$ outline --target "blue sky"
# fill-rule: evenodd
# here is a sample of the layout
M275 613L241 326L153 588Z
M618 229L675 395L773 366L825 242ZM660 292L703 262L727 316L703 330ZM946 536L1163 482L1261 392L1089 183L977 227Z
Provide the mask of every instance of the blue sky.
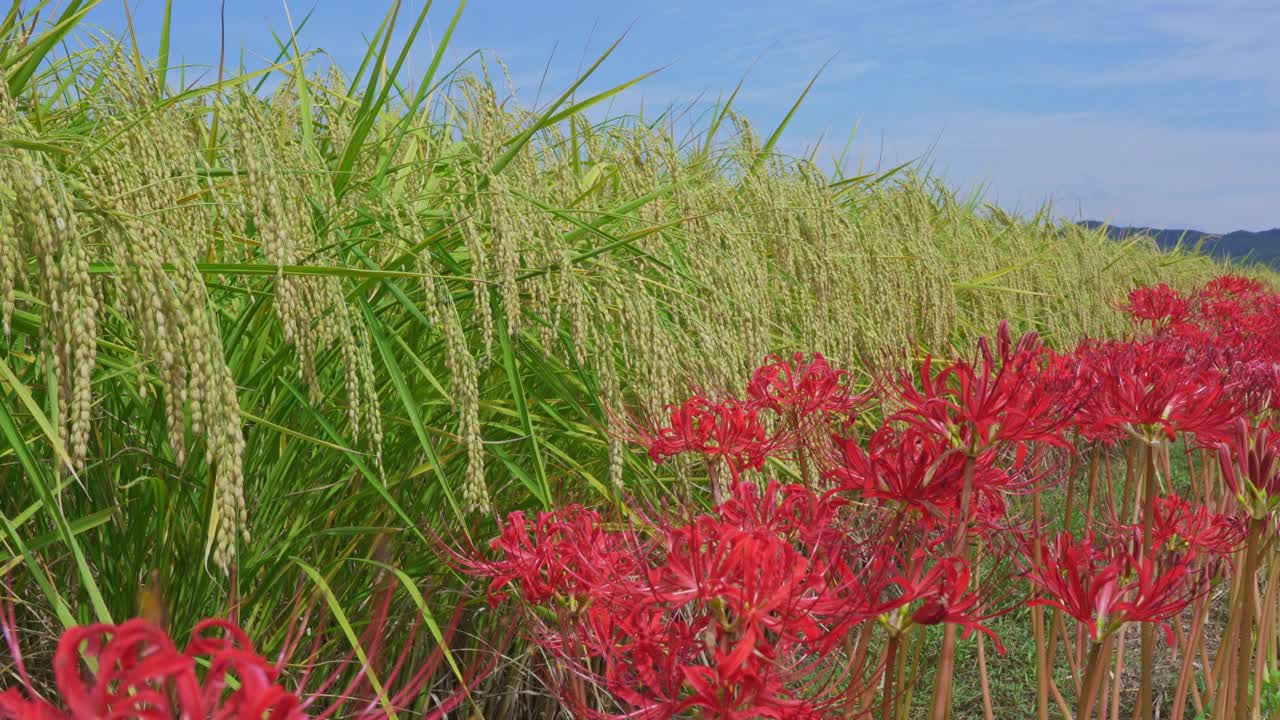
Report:
M713 99L733 86L751 68L737 106L766 134L776 125L820 65L831 60L779 146L788 153L804 153L825 136L821 156L838 153L856 124L853 158L869 168L890 166L927 155L935 170L959 188L986 187L987 198L1011 210L1032 211L1049 196L1063 216L1219 232L1280 226L1280 1L1124 0L930 2L922 0L731 0L619 2L471 0L449 51L455 60L476 49L504 58L523 101L533 103L546 70L542 99L572 82L585 53L588 62L625 31L628 37L588 87L602 89L649 70L664 69L616 102L615 111L631 111ZM324 49L342 67L353 68L391 0L291 0L287 7L295 22L315 8L300 40L305 47ZM269 30L288 31L285 3L278 0L226 0L227 57L259 64L275 47ZM218 0L174 0L173 62L214 65L218 52ZM415 71L425 69L436 40L456 6L453 0L436 0L429 30L411 56ZM141 40L154 52L163 0L132 0ZM105 0L89 20L114 31L124 27L121 0ZM404 0L406 11L419 9L423 0Z

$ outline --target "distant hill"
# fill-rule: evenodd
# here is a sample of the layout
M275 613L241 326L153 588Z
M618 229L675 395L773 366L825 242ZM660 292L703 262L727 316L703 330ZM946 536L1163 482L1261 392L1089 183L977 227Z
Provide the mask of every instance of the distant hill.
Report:
M1194 230L1164 229L1141 227L1109 226L1108 233L1119 241L1138 235L1152 236L1159 247L1169 249L1178 246L1193 247L1199 244L1204 251L1215 257L1266 264L1280 270L1280 227L1258 232L1236 231L1225 234L1206 233ZM1101 227L1105 224L1097 221L1082 221L1080 225L1093 229Z

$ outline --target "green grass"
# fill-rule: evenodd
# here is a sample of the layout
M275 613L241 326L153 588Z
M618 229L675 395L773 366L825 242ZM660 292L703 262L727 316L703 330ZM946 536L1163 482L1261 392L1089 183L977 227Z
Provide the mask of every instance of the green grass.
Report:
M503 96L494 58L474 58L458 69L441 62L458 14L448 7L430 10L447 29L426 74L412 86L402 71L410 45L392 42L393 27L418 32L426 18L391 8L354 75L323 67L306 48L305 21L281 41L265 69L218 68L206 85L187 85L195 71L170 65L167 35L152 60L130 37L104 37L76 24L94 3L76 0L29 35L13 13L0 23L0 63L11 102L0 116L0 177L38 172L52 192L47 210L74 219L74 229L42 245L28 199L14 183L0 184L0 278L15 282L12 331L0 341L0 487L0 570L37 615L64 624L131 616L142 580L159 569L177 633L239 598L246 626L271 648L299 589L323 584L335 606L353 611L366 603L378 539L392 536L394 564L414 583L457 591L460 585L433 557L432 535L486 537L493 514L580 500L599 504L664 494L674 480L616 439L617 419L680 397L690 385L733 388L765 353L819 350L845 366L867 369L889 349L966 347L1005 318L1060 345L1124 329L1114 305L1136 284L1164 281L1184 288L1224 270L1220 263L1189 252L1160 253L1146 240L1120 244L1042 212L1026 219L957 195L917 169L821 171L809 160L776 152L786 119L761 139L728 102L714 107L690 134L676 132L668 114L598 118L595 112L648 73L616 87L599 87L591 76L613 47L551 103L530 110ZM248 530L230 575L212 562L218 492L233 465L243 470ZM235 390L199 418L175 394L226 376ZM65 422L83 365L91 406L87 428ZM481 463L491 511L468 512L464 488ZM79 290L50 281L44 263L83 268L92 283ZM209 427L243 433L243 454L208 440ZM996 688L1013 703L1023 676L1001 671ZM66 319L96 296L94 328ZM1027 643L1012 639L1009 665L1021 669ZM439 613L453 595L438 591L422 607ZM78 431L86 442L83 462L72 457Z

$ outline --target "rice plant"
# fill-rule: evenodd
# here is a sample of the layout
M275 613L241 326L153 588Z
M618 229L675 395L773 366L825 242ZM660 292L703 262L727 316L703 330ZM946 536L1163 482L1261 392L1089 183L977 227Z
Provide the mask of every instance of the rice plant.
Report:
M958 195L917 168L822 170L812 158L783 156L774 149L785 123L763 138L730 102L717 105L691 130L669 113L598 118L595 112L648 75L602 89L592 79L616 43L550 102L521 105L498 58L478 57L451 68L443 60L462 8L436 18L446 29L425 74L410 84L403 67L432 7L412 15L393 3L356 68L333 68L292 38L282 38L264 69L222 67L197 82L169 63L167 47L148 59L132 36L103 35L81 24L93 1L15 3L0 22L0 433L1 571L33 628L124 620L139 614L154 576L161 578L167 628L182 636L205 618L231 612L262 648L277 649L291 637L281 622L309 592L353 615L376 605L388 571L398 582L394 612L438 626L471 590L438 555L439 543L481 543L509 510L548 511L574 501L603 506L713 499L689 474L658 472L626 439L694 387L735 393L766 354L817 351L868 380L883 364L971 345L1004 318L1060 347L1128 330L1118 305L1133 286L1163 282L1185 290L1223 272L1223 265L1192 252L1163 253L1144 239L1122 244L1043 212L1022 218ZM355 634L326 633L323 650L341 658ZM29 663L53 650L53 641L27 646Z

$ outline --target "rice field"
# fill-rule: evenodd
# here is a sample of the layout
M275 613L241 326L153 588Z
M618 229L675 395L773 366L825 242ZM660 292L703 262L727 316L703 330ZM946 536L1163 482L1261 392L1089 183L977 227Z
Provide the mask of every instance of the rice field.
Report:
M282 43L264 70L223 67L194 84L168 57L80 24L93 3L73 0L34 19L16 4L0 22L0 568L5 588L0 718L40 717L31 698L43 697L77 718L106 716L104 693L127 718L151 707L195 717L930 717L1075 717L1158 708L1158 717L1261 718L1278 662L1271 446L1275 277L1138 239L1122 244L1043 211L1019 217L947 188L918 167L833 169L776 150L787 125L757 130L726 95L690 127L670 113L611 115L610 104L646 76L609 88L593 80L613 46L551 100L529 107L514 96L500 58L443 62L458 14L430 10L445 31L426 73L409 85L404 62L427 17L392 7L358 67L333 68L296 43ZM694 527L737 539L744 517L776 513L796 511L793 526L766 525L758 551L810 574L792 579L787 618L749 630L723 602L689 603L656 568L701 561L722 546L689 538ZM1172 498L1225 536L1211 547L1170 530L1168 553L1152 541L1154 517L1182 519ZM949 468L924 500L887 489L891 452L901 463ZM1059 606L1069 580L1153 614ZM599 634L623 619L687 631L684 638ZM1209 395L1216 404L1181 425L1162 411ZM971 383L1010 394L974 415ZM1169 578L1165 612L1152 611L1147 576ZM746 582L757 556L744 567L725 566L718 588ZM1028 435L1000 431L1044 416L1058 424ZM1115 575L1075 578L1053 562Z

